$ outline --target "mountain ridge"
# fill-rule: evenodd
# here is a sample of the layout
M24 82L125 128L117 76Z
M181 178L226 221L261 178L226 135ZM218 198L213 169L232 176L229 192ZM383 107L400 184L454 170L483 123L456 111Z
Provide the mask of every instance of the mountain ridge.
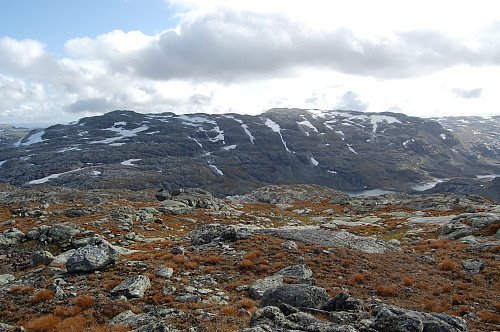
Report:
M223 114L219 115L198 113L178 115L174 113L148 114L117 110L100 116L87 117L67 125L56 125L33 131L15 143L0 141L0 182L19 186L47 183L85 189L106 188L121 188L140 189L151 187L171 189L179 187L202 187L220 195L242 194L267 184L293 184L304 183L319 184L346 191L369 189L408 190L417 183L437 178L473 177L477 174L499 172L500 166L479 157L452 132L433 120L417 118L398 113L372 113L336 110L329 111L298 109L273 109L258 115Z

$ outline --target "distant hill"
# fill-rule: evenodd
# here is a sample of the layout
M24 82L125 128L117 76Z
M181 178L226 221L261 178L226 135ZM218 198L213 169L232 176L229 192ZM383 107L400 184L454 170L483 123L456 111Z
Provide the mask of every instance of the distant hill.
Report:
M142 114L131 111L115 111L99 116L84 118L72 124L54 126L32 131L21 140L0 141L0 182L19 186L44 183L84 189L97 188L117 188L140 189L148 187L160 187L170 189L181 187L202 187L219 195L243 194L267 184L290 184L303 183L318 184L346 191L372 189L409 190L416 184L436 178L473 177L477 174L500 173L498 142L490 146L495 152L477 150L478 145L464 140L456 129L447 123L395 113L368 113L336 110L328 111L297 109L273 109L258 115L214 114Z

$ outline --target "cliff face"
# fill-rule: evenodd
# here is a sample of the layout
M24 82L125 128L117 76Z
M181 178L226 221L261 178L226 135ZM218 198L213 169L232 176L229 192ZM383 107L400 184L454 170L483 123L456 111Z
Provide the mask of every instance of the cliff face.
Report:
M130 111L114 111L101 116L85 118L68 125L57 125L41 130L35 130L16 142L0 142L0 182L16 185L47 183L78 188L122 188L137 189L155 186L171 189L178 187L202 187L220 195L241 194L267 184L285 184L304 183L319 184L342 190L357 190L379 188L401 190L409 189L413 184L433 178L470 177L480 173L495 173L497 165L478 157L451 132L434 121L393 113L366 113L347 111L329 111L290 109L274 109L256 116L231 114L217 115L200 114L178 115L172 113L156 114L141 114Z

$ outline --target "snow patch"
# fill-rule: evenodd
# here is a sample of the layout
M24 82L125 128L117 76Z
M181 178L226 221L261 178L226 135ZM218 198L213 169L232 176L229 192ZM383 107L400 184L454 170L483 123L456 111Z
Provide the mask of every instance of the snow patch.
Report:
M217 126L210 131L212 131L217 133L218 135L213 138L209 138L210 141L212 142L223 141L223 144L225 139L224 135L224 131L220 130L219 126Z
M4 163L8 160L3 160L5 161L0 161L0 168Z
M355 154L357 154L357 153L354 149L350 144L347 144L349 150Z
M446 140L446 135L444 134L440 134L440 137L444 140Z
M188 135L188 139L189 138L195 141L199 146L203 148L202 144L195 138L192 137Z
M142 160L140 159L128 159L130 160L126 160L120 163L121 165L126 166L137 166L132 163Z
M195 116L182 115L175 117L177 118L185 121L184 124L191 125L195 125L195 126L201 123L207 123L216 125L216 122L212 120L207 119L207 118L200 116Z
M327 170L327 172L333 174L337 174L337 171L329 170Z
M223 173L223 172L214 165L213 164L209 164L209 167L212 168L215 172L217 174L221 176L225 175Z
M281 140L287 152L291 152L288 148L285 142L281 133L281 129L279 125L273 121L271 119L267 118L265 124L267 126L280 135Z
M319 163L315 158L311 157L310 158L311 162L314 166L318 166L319 164Z
M83 150L75 146L72 147L67 147L62 149L56 152L60 153L64 153L70 151L78 151Z
M50 180L58 178L63 175L79 171L85 169L83 168L80 168L66 172L55 174L50 175L46 177L39 179L30 181L29 184L42 184L47 182Z
M316 132L318 132L317 128L313 125L302 115L302 117L304 120L300 122L297 122L299 126L300 125L305 126L309 128L310 128Z
M232 145L223 147L224 150L228 150L227 151L236 149L237 145L235 144L236 145Z
M247 135L250 139L251 143L254 144L255 137L252 135L248 128L249 128L248 125L244 124L241 125Z
M22 142L25 138L25 137L16 142L16 143L13 145L17 147L21 145L26 146L47 141L46 139L42 139L42 137L45 133L43 129L42 131L37 132L32 134L29 136L27 141L23 143Z
M102 172L97 170L93 170L91 174L94 176L97 176L102 174Z
M101 129L103 130L112 131L117 133L117 137L108 138L100 141L92 141L88 143L93 144L109 144L113 146L120 146L118 145L110 144L123 139L136 136L140 132L145 131L150 128L147 126L142 126L131 130L123 128L126 126L126 122L116 122L111 128ZM123 145L124 143L119 144Z

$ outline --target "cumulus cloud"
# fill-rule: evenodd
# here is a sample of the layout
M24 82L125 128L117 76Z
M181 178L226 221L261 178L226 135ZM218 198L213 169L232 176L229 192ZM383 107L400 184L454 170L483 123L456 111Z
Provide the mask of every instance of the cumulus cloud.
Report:
M8 37L0 37L0 122L7 122L18 117L45 118L49 121L62 121L79 116L123 108L149 112L173 111L178 112L195 112L222 109L221 96L226 96L233 86L252 82L255 91L258 83L279 79L300 79L306 70L336 73L351 77L361 77L381 81L413 79L460 66L475 67L500 66L500 44L490 41L500 41L500 23L496 22L485 27L480 34L464 37L448 34L440 30L410 29L377 34L361 34L356 30L339 26L309 25L290 16L274 11L239 11L223 6L233 2L221 0L222 5L217 12L203 11L191 16L186 15L178 28L149 36L139 31L124 32L116 30L91 38L87 37L71 39L65 45L66 57L58 57L47 51L44 44L35 40L18 40ZM302 93L301 101L309 107L336 103L327 90L316 87ZM337 107L365 111L370 104L349 90L339 98ZM266 91L266 99L254 108L261 112L265 106L283 106L295 92L276 90L275 96ZM455 97L472 99L481 97L483 89L451 89ZM341 91L353 89L367 97L366 92L356 88L356 82ZM297 86L293 88L305 90L311 86ZM239 105L223 105L227 110ZM343 82L330 82L341 86ZM254 5L262 7L263 1Z
M339 101L335 108L338 109L348 110L361 111L365 111L368 109L369 103L365 102L363 102L358 94L351 91L348 91L342 95L339 99Z
M456 96L460 98L471 99L476 98L480 98L483 90L482 88L477 88L468 90L457 88L452 89L452 91L455 95Z

